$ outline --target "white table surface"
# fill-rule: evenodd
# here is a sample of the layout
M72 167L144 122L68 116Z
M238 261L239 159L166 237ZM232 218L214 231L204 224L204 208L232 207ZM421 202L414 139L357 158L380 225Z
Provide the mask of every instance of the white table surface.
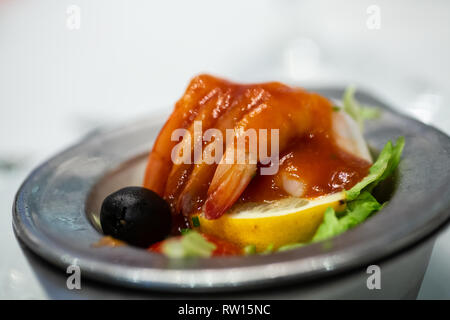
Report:
M3 222L0 226L0 299L90 298L81 294L74 294L50 275L56 271L49 268L47 276L36 272L36 265L26 259L16 240L11 227L11 208L15 192L30 170L42 161L96 127L135 118L145 114L158 115L158 111L172 104L182 93L189 78L200 72L209 72L242 81L281 80L306 86L326 84L345 85L351 83L366 88L400 110L450 133L450 3L443 1L338 1L278 1L272 0L228 1L226 6L208 1L151 2L147 1L65 0L39 1L0 1L0 214ZM450 229L439 235L418 298L450 298ZM377 5L381 12L380 29L367 29L367 7ZM67 8L74 4L81 10L80 28L73 30L67 27Z

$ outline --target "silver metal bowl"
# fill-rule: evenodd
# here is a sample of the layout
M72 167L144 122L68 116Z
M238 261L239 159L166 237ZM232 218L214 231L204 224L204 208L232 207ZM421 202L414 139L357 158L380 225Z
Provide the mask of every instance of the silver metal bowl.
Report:
M422 279L433 245L423 245L448 220L450 213L450 138L439 131L394 111L368 94L360 92L357 97L361 102L382 107L381 118L367 122L365 136L371 148L379 151L388 140L395 140L398 136L405 135L406 145L396 178L385 186L391 194L389 204L363 224L325 243L317 243L294 250L267 255L180 260L168 258L133 247L92 247L102 236L98 222L99 209L104 196L120 187L141 184L146 157L154 139L165 119L148 119L119 128L105 130L93 134L44 163L33 171L18 191L13 208L13 226L17 236L29 249L49 262L63 268L76 263L85 275L93 279L138 288L182 292L214 292L234 290L277 287L287 285L300 287L312 282L323 283L328 276L345 277L351 272L380 261L392 260L411 251L410 268L403 258L396 271L406 274L412 270L418 270L403 291L397 290L394 296L408 296ZM343 90L331 88L316 90L330 98L339 99ZM391 287L398 289L400 277L392 273Z

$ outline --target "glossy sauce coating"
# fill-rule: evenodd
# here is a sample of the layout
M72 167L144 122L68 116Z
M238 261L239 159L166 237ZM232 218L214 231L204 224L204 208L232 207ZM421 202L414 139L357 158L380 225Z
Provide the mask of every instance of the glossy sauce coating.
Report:
M282 154L280 158L280 166L279 171L276 175L268 176L257 175L248 186L240 198L238 202L261 202L279 199L289 195L282 189L282 176L285 175L292 179L300 181L304 184L305 190L302 197L308 198L312 198L327 194L338 192L350 188L366 176L370 167L370 163L362 159L356 157L342 150L336 146L330 138L328 133L313 134L295 141Z

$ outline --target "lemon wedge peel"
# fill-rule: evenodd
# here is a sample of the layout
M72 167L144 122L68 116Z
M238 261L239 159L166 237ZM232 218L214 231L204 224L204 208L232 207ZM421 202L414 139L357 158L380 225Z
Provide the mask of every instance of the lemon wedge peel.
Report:
M256 246L256 252L262 252L272 245L274 250L287 244L310 241L322 221L325 210L330 207L339 212L345 210L345 192L340 192L311 199L306 199L290 197L274 201L256 204L254 203L238 204L232 207L228 212L218 219L208 220L201 214L193 215L198 217L199 226L194 228L200 232L212 235L242 247L252 245Z

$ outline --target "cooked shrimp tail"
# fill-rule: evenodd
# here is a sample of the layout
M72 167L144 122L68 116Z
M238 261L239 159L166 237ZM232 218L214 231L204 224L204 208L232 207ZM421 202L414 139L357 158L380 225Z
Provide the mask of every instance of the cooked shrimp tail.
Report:
M205 217L208 219L216 219L223 215L224 212L233 205L250 182L253 176L255 175L257 168L256 164L223 164L219 166L221 171L217 179L220 181L214 181L210 184L214 187L212 192L209 195L205 203L204 208Z

